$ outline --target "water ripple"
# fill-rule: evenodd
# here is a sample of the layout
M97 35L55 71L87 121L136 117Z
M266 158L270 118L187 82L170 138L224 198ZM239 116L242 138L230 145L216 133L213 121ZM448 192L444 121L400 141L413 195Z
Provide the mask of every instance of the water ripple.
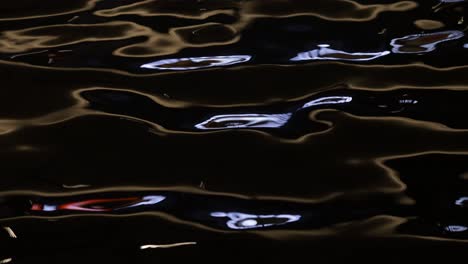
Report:
M449 0L422 1L360 0L113 0L40 1L5 1L0 8L0 134L2 179L0 186L0 263L162 263L178 261L239 261L288 262L314 258L313 262L349 261L350 256L375 262L374 253L392 264L413 255L422 261L461 254L468 240L468 166L468 104L468 84L466 20L467 1Z

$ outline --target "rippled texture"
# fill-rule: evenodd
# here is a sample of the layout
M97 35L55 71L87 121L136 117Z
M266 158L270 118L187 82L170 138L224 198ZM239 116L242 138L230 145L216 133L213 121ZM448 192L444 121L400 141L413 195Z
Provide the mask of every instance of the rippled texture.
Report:
M468 2L461 0L400 1L380 0L62 0L4 0L0 5L0 146L2 177L0 184L0 263L80 263L259 262L263 263L371 261L377 263L398 263L413 256L422 261L464 257L468 246L468 45L466 17Z

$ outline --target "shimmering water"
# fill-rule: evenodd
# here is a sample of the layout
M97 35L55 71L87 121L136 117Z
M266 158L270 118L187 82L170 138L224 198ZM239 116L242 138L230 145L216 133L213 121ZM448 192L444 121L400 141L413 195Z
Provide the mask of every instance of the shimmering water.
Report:
M468 42L467 33L468 2L460 0L428 0L406 1L376 0L88 0L7 0L0 2L0 175L0 263L146 263L201 262L273 263L350 261L399 262L415 256L421 261L468 256Z

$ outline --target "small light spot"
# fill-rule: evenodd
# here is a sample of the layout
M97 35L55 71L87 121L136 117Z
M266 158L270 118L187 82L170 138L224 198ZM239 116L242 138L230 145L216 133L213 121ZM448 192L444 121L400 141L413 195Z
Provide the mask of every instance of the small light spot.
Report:
M467 204L468 198L468 197L462 197L458 199L455 202L456 205L461 206L465 206L466 202Z
M445 230L451 232L463 232L467 230L468 228L468 227L457 225L451 225L446 227L445 226Z
M253 219L248 219L250 220L246 220L242 222L242 225L248 227L252 227L257 225L258 223L257 221Z
M162 248L164 249L168 248L184 246L194 245L198 244L195 242L180 242L182 243L166 244L155 244L143 245L139 248L143 250L146 249L155 249Z

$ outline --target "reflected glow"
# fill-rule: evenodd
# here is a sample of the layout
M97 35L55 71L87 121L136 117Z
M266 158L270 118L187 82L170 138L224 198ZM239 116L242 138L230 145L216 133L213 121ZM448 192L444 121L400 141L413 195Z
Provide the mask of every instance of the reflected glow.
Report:
M403 104L417 104L418 102L417 100L409 99L403 99L398 101L400 102L398 103Z
M455 203L456 205L461 206L465 206L465 203L468 202L468 197L462 197L458 199L455 201Z
M243 226L248 227L253 227L258 225L258 222L256 220L250 219L251 220L247 220L243 221Z
M195 242L180 242L182 243L166 244L161 244L157 245L155 244L143 245L139 248L143 250L146 249L154 249L161 248L165 249L166 248L170 248L182 246L194 245L198 244Z
M142 65L141 68L149 69L168 70L172 70L176 71L183 70L192 70L212 67L233 65L246 62L250 60L252 56L246 55L234 55L230 56L221 56L199 57L194 57L173 59L169 59L161 60L154 62Z
M66 210L86 211L89 212L105 212L114 210L119 208L121 207L115 207L111 206L107 207L104 205L117 202L132 202L136 200L138 198L118 198L116 199L93 199L76 202L69 203L62 205L59 206L59 209Z
M248 214L237 212L230 212L226 213L222 212L214 212L210 214L213 217L226 217L231 219L226 222L227 226L231 229L252 229L273 226L282 225L300 220L301 216L299 215L282 214L278 215L256 215Z
M123 208L128 208L141 206L148 205L153 205L158 203L164 200L166 198L163 196L146 196L142 198L142 201L135 204L134 204Z
M55 211L57 210L57 206L51 205L44 205L42 210L45 211Z
M307 108L313 106L329 104L341 104L348 103L352 101L352 97L348 96L332 96L328 97L324 97L313 100L305 104L302 108L302 109Z
M430 52L436 49L436 45L442 42L458 39L464 36L464 33L460 31L445 31L441 32L432 33L424 34L418 34L410 35L400 38L393 39L390 43L393 47L392 51L395 53L423 53Z
M17 238L16 234L14 232L10 227L4 227L5 231L8 233L11 238Z
M468 48L468 43L466 44L463 45L464 48Z
M0 264L7 263L11 262L12 260L12 258L8 258L6 259L0 260Z
M48 212L62 210L87 211L85 212L108 212L118 210L131 208L140 206L153 205L165 200L166 196L145 196L141 198L136 197L122 198L98 199L92 199L58 205L42 204L33 204L31 210L36 211L41 211Z
M319 49L315 49L310 51L300 53L295 57L289 60L293 61L297 61L318 60L333 60L354 61L367 61L371 60L390 54L389 51L378 52L364 53L360 52L356 53L350 53L338 50L330 49L328 44L321 44L323 45L318 45Z
M286 114L243 114L221 115L214 116L207 120L199 124L195 125L196 128L204 130L226 129L235 128L276 128L281 127L291 118L291 113Z
M468 227L464 226L456 225L450 225L446 227L445 226L445 230L451 232L463 232L467 230L468 230Z

